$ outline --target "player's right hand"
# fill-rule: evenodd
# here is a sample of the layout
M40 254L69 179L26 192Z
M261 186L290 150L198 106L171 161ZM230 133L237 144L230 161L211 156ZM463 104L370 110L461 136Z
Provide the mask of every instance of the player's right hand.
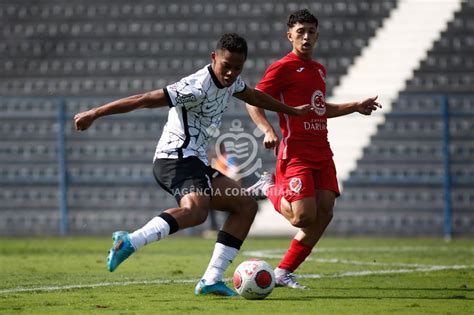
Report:
M293 107L294 111L294 114L298 116L302 116L306 114L311 111L313 107L309 104L304 104L299 106Z
M83 112L82 112L75 115L74 118L75 126L77 131L83 131L89 128L92 124L95 119L95 116L91 110Z
M273 147L275 156L277 157L280 140L278 136L275 132L274 130L270 130L266 132L265 133L265 137L264 135L263 143L266 149L272 149Z

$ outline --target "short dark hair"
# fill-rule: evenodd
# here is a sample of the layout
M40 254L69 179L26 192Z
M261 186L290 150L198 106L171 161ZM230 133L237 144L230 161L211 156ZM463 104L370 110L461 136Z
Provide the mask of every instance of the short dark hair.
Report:
M235 53L239 53L244 54L245 58L247 58L248 49L246 40L242 37L235 33L224 33L220 38L216 46L216 50L227 50L230 52Z
M292 28L295 24L300 23L314 23L317 28L318 26L318 20L310 11L306 9L302 9L294 12L289 15L287 24L288 28Z

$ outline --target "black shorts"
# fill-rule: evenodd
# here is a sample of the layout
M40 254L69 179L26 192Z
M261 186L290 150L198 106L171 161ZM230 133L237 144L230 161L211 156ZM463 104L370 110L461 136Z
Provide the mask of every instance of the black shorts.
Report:
M194 156L190 156L192 157L173 159L156 159L153 166L153 173L156 180L161 187L169 193L173 195L179 205L181 198L187 194L194 192L211 197L212 195L212 190L211 181L218 176L225 176L217 170L204 164L200 159Z

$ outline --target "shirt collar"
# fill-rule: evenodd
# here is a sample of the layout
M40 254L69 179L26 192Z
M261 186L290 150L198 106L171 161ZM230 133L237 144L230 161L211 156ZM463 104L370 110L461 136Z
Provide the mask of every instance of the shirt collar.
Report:
M215 85L217 86L217 88L221 89L225 88L219 81L213 70L211 65L209 64L207 68Z
M310 60L300 58L300 57L291 51L292 52L289 52L287 56L291 59L293 60L297 60L303 62L308 62L310 63L314 60L310 59Z

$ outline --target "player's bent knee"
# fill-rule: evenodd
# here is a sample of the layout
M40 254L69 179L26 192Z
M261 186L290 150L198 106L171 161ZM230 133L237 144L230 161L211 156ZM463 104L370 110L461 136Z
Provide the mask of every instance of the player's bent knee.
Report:
M316 218L314 216L310 215L302 214L298 214L300 215L296 215L291 218L290 223L294 226L298 228L303 228L311 226L313 222L314 222Z

